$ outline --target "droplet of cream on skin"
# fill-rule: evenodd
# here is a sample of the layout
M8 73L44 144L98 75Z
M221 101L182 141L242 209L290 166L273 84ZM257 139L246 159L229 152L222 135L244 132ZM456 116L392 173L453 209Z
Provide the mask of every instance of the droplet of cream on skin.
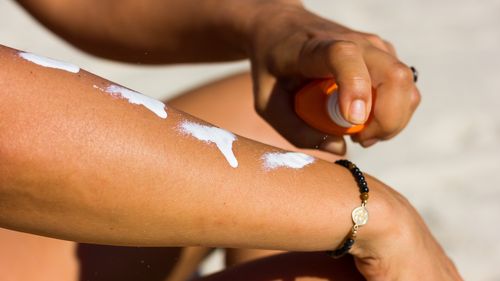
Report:
M26 60L36 64L42 66L50 68L58 69L66 71L73 73L77 73L81 70L78 66L68 63L41 56L31 53L25 52L21 52L20 51L19 56Z
M236 136L230 132L216 127L204 125L188 121L183 121L180 125L180 130L184 133L192 136L202 141L210 143L215 143L217 147L225 157L231 167L235 168L238 167L238 162L236 158L232 149L232 143L236 140Z
M114 96L124 99L126 99L129 103L134 104L141 105L145 107L154 113L161 118L165 119L168 115L166 111L166 107L164 103L155 99L139 93L123 87L116 85L110 85L103 91ZM102 89L95 85L93 87L98 89L102 91Z
M271 152L265 153L262 157L263 163L264 161L264 166L266 170L270 170L275 169L281 167L289 168L298 169L302 168L314 162L315 158L309 155L303 153L291 152Z

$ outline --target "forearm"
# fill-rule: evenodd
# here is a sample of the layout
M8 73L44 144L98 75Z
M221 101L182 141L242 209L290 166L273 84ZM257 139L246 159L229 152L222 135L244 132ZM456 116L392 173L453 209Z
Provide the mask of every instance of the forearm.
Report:
M298 0L246 0L242 1L224 0L208 0L204 1L188 0L179 0L157 1L153 0L139 1L134 0L102 1L76 0L68 1L46 0L18 0L19 3L50 29L71 43L84 50L97 55L130 62L157 63L224 61L247 58L250 38L253 31L255 14L267 6L285 4L300 5Z
M238 136L232 147L238 163L237 168L232 168L213 143L205 143L179 130L184 121L200 122L171 108L167 108L168 118L162 118L143 107L109 95L101 90L111 83L81 70L76 74L39 66L24 60L14 50L2 48L0 52L1 115L0 124L0 223L4 227L78 241L113 244L140 245L207 245L304 250L329 249L340 243L351 227L350 210L359 203L358 192L351 175L344 169L317 159L311 164L299 169L285 168L267 169L261 158L265 153L279 150ZM386 200L383 186L370 179L377 202L382 203ZM384 213L382 209L373 204L372 211Z

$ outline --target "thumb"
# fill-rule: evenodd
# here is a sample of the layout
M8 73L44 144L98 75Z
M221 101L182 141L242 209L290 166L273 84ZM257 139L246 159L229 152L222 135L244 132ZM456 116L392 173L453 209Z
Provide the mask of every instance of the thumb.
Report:
M372 101L370 76L364 60L361 48L356 43L349 41L341 41L317 42L312 41L304 47L299 60L301 73L307 77L313 78L318 77L332 76L338 85L339 103L340 111L345 120L353 124L364 124L368 118L371 108Z
M317 149L331 153L341 155L345 154L346 146L344 139L341 137L329 135L315 129L306 124L294 111L294 95L286 89L283 82L274 80L273 83L266 79L261 78L259 82L259 86L255 88L265 92L256 91L256 101L255 105L257 113L279 133L292 144L299 148L304 148Z

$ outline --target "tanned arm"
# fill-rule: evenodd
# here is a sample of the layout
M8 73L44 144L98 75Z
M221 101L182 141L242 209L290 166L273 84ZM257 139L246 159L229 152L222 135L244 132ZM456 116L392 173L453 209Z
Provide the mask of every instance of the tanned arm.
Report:
M293 161L282 158L287 152L237 136L203 122L154 100L95 76L74 66L0 46L0 227L81 242L145 246L170 246L193 245L259 248L308 251L332 249L338 246L351 228L350 211L360 203L358 189L352 177L346 169L324 161L294 154ZM405 280L458 280L458 273L410 204L390 188L367 176L371 191L369 207L371 217L368 225L360 229L358 239L351 253L356 256L358 269L370 280L388 279Z

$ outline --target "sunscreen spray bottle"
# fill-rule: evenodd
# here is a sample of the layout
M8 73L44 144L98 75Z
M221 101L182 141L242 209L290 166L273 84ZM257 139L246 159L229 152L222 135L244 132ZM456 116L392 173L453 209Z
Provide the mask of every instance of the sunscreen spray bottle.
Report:
M338 88L336 83L331 79L322 79L320 80L316 80L308 84L299 91L295 97L295 110L299 117L303 120L310 126L324 133L338 136L354 134L361 131L365 126L364 124L358 125L354 125L344 119L340 111L337 88Z

